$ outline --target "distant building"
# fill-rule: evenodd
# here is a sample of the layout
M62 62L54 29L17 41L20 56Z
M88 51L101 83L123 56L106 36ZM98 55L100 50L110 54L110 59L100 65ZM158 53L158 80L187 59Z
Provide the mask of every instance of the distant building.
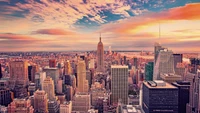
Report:
M112 65L111 68L111 93L112 91L111 98L111 102L112 104L116 104L118 103L118 99L122 99L122 101L124 104L128 104L128 66L114 65Z
M91 99L89 98L91 98L89 94L83 93L79 94L81 93L77 94L73 97L72 104L72 111L75 112L84 112L84 113L88 111L90 109L91 105Z
M94 59L90 59L89 62L89 69L94 69L95 67L95 63Z
M68 101L70 102L65 102L62 104L60 104L60 113L71 113L72 111L72 101Z
M107 90L103 88L99 82L95 82L92 86L90 90L91 92L91 104L94 106L98 106L97 102L98 104L98 98L103 97L104 97L104 95L106 91Z
M46 72L37 72L35 75L35 83L36 89L42 89L42 86L43 82L46 78Z
M178 113L178 88L170 84L163 81L146 81L148 82L143 82L143 86L142 91L143 95L142 96L142 107L145 113Z
M56 66L56 59L50 59L49 62L49 67L51 68L55 68Z
M178 81L171 84L175 86L178 88L179 95L178 96L178 113L187 113L186 110L186 104L189 103L190 88L190 82L186 81Z
M28 91L30 94L30 96L32 96L36 90L36 88L35 83L30 83L28 87Z
M47 93L43 90L37 90L34 94L34 111L37 113L48 113L48 102Z
M164 82L173 83L174 82L183 80L182 77L182 76L174 74L175 73L171 73L165 74L167 73L162 73L160 76L162 80L166 81Z
M8 107L8 113L34 113L34 111L33 107L32 107L29 99L25 98L21 99L14 99L14 101L9 104Z
M153 75L154 63L152 62L148 62L145 66L145 80L150 81L154 80L153 79Z

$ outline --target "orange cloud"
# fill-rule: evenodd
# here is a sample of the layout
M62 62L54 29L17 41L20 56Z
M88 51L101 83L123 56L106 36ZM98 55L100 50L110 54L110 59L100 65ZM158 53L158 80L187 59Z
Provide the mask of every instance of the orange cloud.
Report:
M135 33L140 30L144 28L148 27L152 25L157 24L160 22L166 22L180 20L200 20L200 3L194 3L190 4L186 4L185 6L174 8L168 10L162 11L158 13L153 12L149 12L143 15L135 17L130 18L123 21L119 21L118 23L113 23L102 26L102 27L101 31L106 32L112 32L121 34L126 33Z
M60 29L40 29L38 30L33 32L33 34L40 34L53 35L74 35L75 33L71 31L67 31Z
M16 34L8 33L4 33L6 34L0 34L0 39L5 40L31 40L32 41L37 39L34 38L29 36Z

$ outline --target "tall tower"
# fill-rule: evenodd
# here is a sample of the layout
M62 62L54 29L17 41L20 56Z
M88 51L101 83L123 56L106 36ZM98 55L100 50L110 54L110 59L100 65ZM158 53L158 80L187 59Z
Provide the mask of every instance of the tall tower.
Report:
M44 81L42 86L42 90L44 90L47 94L49 100L52 101L56 99L55 94L55 88L54 83L52 79L52 77L51 79L48 75L47 77Z
M69 60L67 60L64 64L64 74L67 75L71 75L72 71L71 69L71 65Z
M78 61L77 70L77 80L78 84L77 82L78 87L77 85L77 91L80 92L88 92L88 81L86 79L86 68L85 61L81 60Z
M35 112L48 113L48 105L47 92L46 94L44 90L37 90L34 94L34 108Z
M111 98L111 103L113 104L117 104L119 99L122 99L123 104L128 104L128 66L114 65L112 65L111 68L111 93L112 91Z
M97 47L97 72L103 72L104 70L104 48L103 44L101 40L101 35L99 39L100 40Z

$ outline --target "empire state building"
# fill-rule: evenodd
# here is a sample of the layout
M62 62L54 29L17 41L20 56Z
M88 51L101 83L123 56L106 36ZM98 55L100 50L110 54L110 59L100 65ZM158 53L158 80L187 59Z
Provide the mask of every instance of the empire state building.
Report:
M102 42L101 41L101 36L100 36L98 45L97 46L97 72L104 72L104 47Z

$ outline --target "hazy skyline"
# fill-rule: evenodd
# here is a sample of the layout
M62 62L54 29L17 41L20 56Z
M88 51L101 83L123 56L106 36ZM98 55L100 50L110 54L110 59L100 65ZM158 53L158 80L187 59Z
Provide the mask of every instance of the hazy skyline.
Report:
M53 51L88 50L96 50L99 39L99 33L101 32L105 50L108 50L109 46L112 46L112 50L153 50L153 45L155 41L159 42L163 45L176 52L200 52L199 43L200 45L200 4L199 0L0 0L0 51ZM161 27L161 37L159 40L159 22Z

